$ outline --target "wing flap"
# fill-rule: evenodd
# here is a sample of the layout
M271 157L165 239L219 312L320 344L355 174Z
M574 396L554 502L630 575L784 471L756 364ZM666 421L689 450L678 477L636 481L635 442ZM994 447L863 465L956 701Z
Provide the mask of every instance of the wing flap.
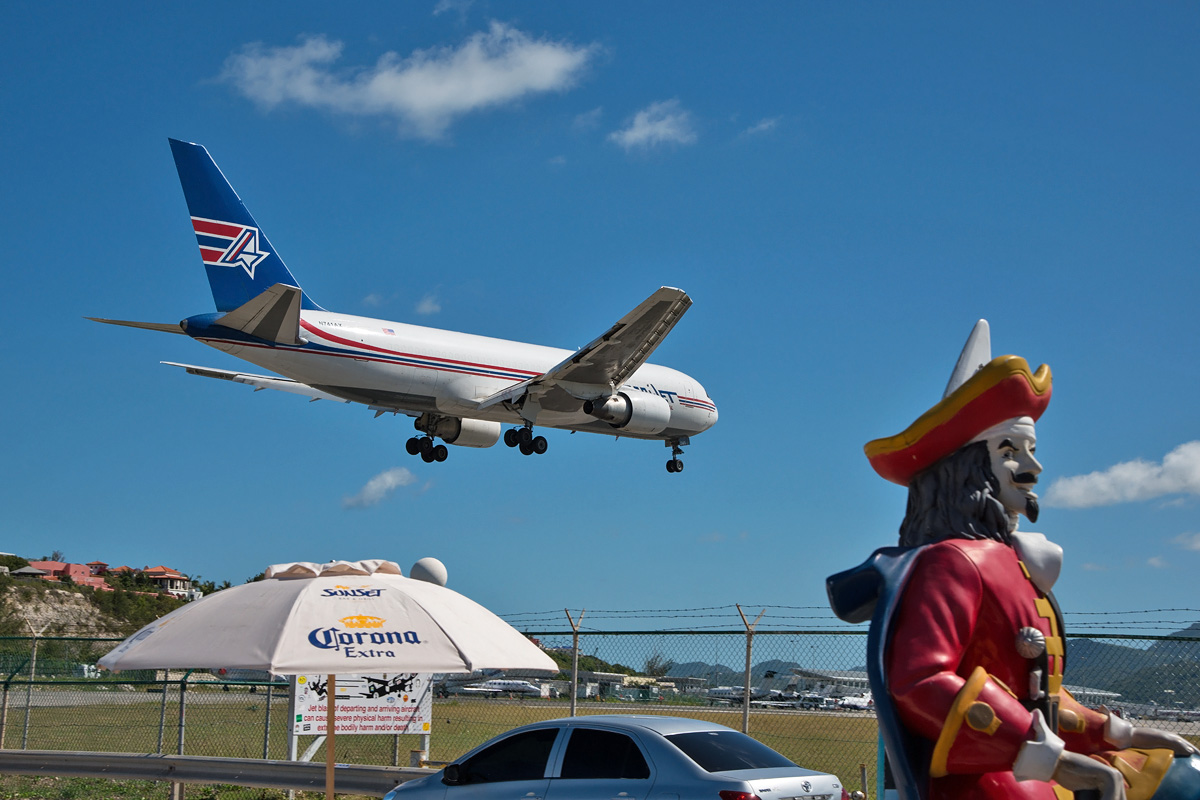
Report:
M605 333L547 372L545 377L564 382L620 387L646 361L691 305L692 301L684 291L669 287L662 287L617 322Z
M543 374L514 385L481 400L477 406L481 410L503 402L517 403L527 396L536 399L556 387L579 399L592 399L607 395L625 383L635 370L642 366L691 305L692 301L683 290L670 287L661 287L597 338Z

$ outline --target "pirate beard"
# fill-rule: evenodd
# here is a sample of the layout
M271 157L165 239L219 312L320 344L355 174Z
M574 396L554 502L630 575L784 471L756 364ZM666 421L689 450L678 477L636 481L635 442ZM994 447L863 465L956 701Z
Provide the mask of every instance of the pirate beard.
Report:
M1025 510L1025 514L1028 520L1032 523L1036 523L1039 515L1039 506L1036 498L1031 497L1026 498Z

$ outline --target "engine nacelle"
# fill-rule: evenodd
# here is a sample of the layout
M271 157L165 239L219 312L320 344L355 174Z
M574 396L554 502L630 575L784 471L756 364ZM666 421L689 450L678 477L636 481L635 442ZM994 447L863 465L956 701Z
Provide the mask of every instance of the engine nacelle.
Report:
M583 410L589 415L608 423L614 428L636 434L651 435L660 433L669 425L671 410L670 404L660 396L641 392L621 392L604 399L585 402Z
M415 427L443 440L449 444L467 447L484 448L493 446L500 439L502 426L499 422L451 417L439 417L433 424L422 427L421 423L424 418L419 418Z

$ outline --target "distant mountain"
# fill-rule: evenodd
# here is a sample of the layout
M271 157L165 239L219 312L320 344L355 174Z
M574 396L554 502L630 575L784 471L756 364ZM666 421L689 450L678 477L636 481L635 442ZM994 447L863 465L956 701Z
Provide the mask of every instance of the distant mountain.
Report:
M1169 641L1173 638L1200 639L1200 622L1171 634L1145 649L1113 644L1106 640L1069 639L1067 643L1067 666L1065 682L1070 685L1100 689L1120 693L1121 699L1117 702L1165 705L1176 705L1186 708L1200 707L1200 641Z

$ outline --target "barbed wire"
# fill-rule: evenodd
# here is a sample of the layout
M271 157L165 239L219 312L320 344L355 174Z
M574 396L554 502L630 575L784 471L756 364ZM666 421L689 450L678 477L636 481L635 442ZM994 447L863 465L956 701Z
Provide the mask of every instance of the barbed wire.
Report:
M662 626L646 626L665 633L689 631L740 630L744 627L738 607L750 622L762 612L755 631L764 632L782 627L792 627L825 631L841 631L861 629L863 625L849 626L835 618L828 607L766 604L729 604L718 606L654 609L582 609L568 610L580 631L592 634L607 632L607 625L615 626L613 632L632 623L657 622ZM1083 631L1097 633L1105 631L1165 634L1182 633L1200 621L1200 609L1182 607L1133 610L1064 612L1067 634ZM504 614L499 616L521 629L552 628L567 623L566 612L555 609Z

